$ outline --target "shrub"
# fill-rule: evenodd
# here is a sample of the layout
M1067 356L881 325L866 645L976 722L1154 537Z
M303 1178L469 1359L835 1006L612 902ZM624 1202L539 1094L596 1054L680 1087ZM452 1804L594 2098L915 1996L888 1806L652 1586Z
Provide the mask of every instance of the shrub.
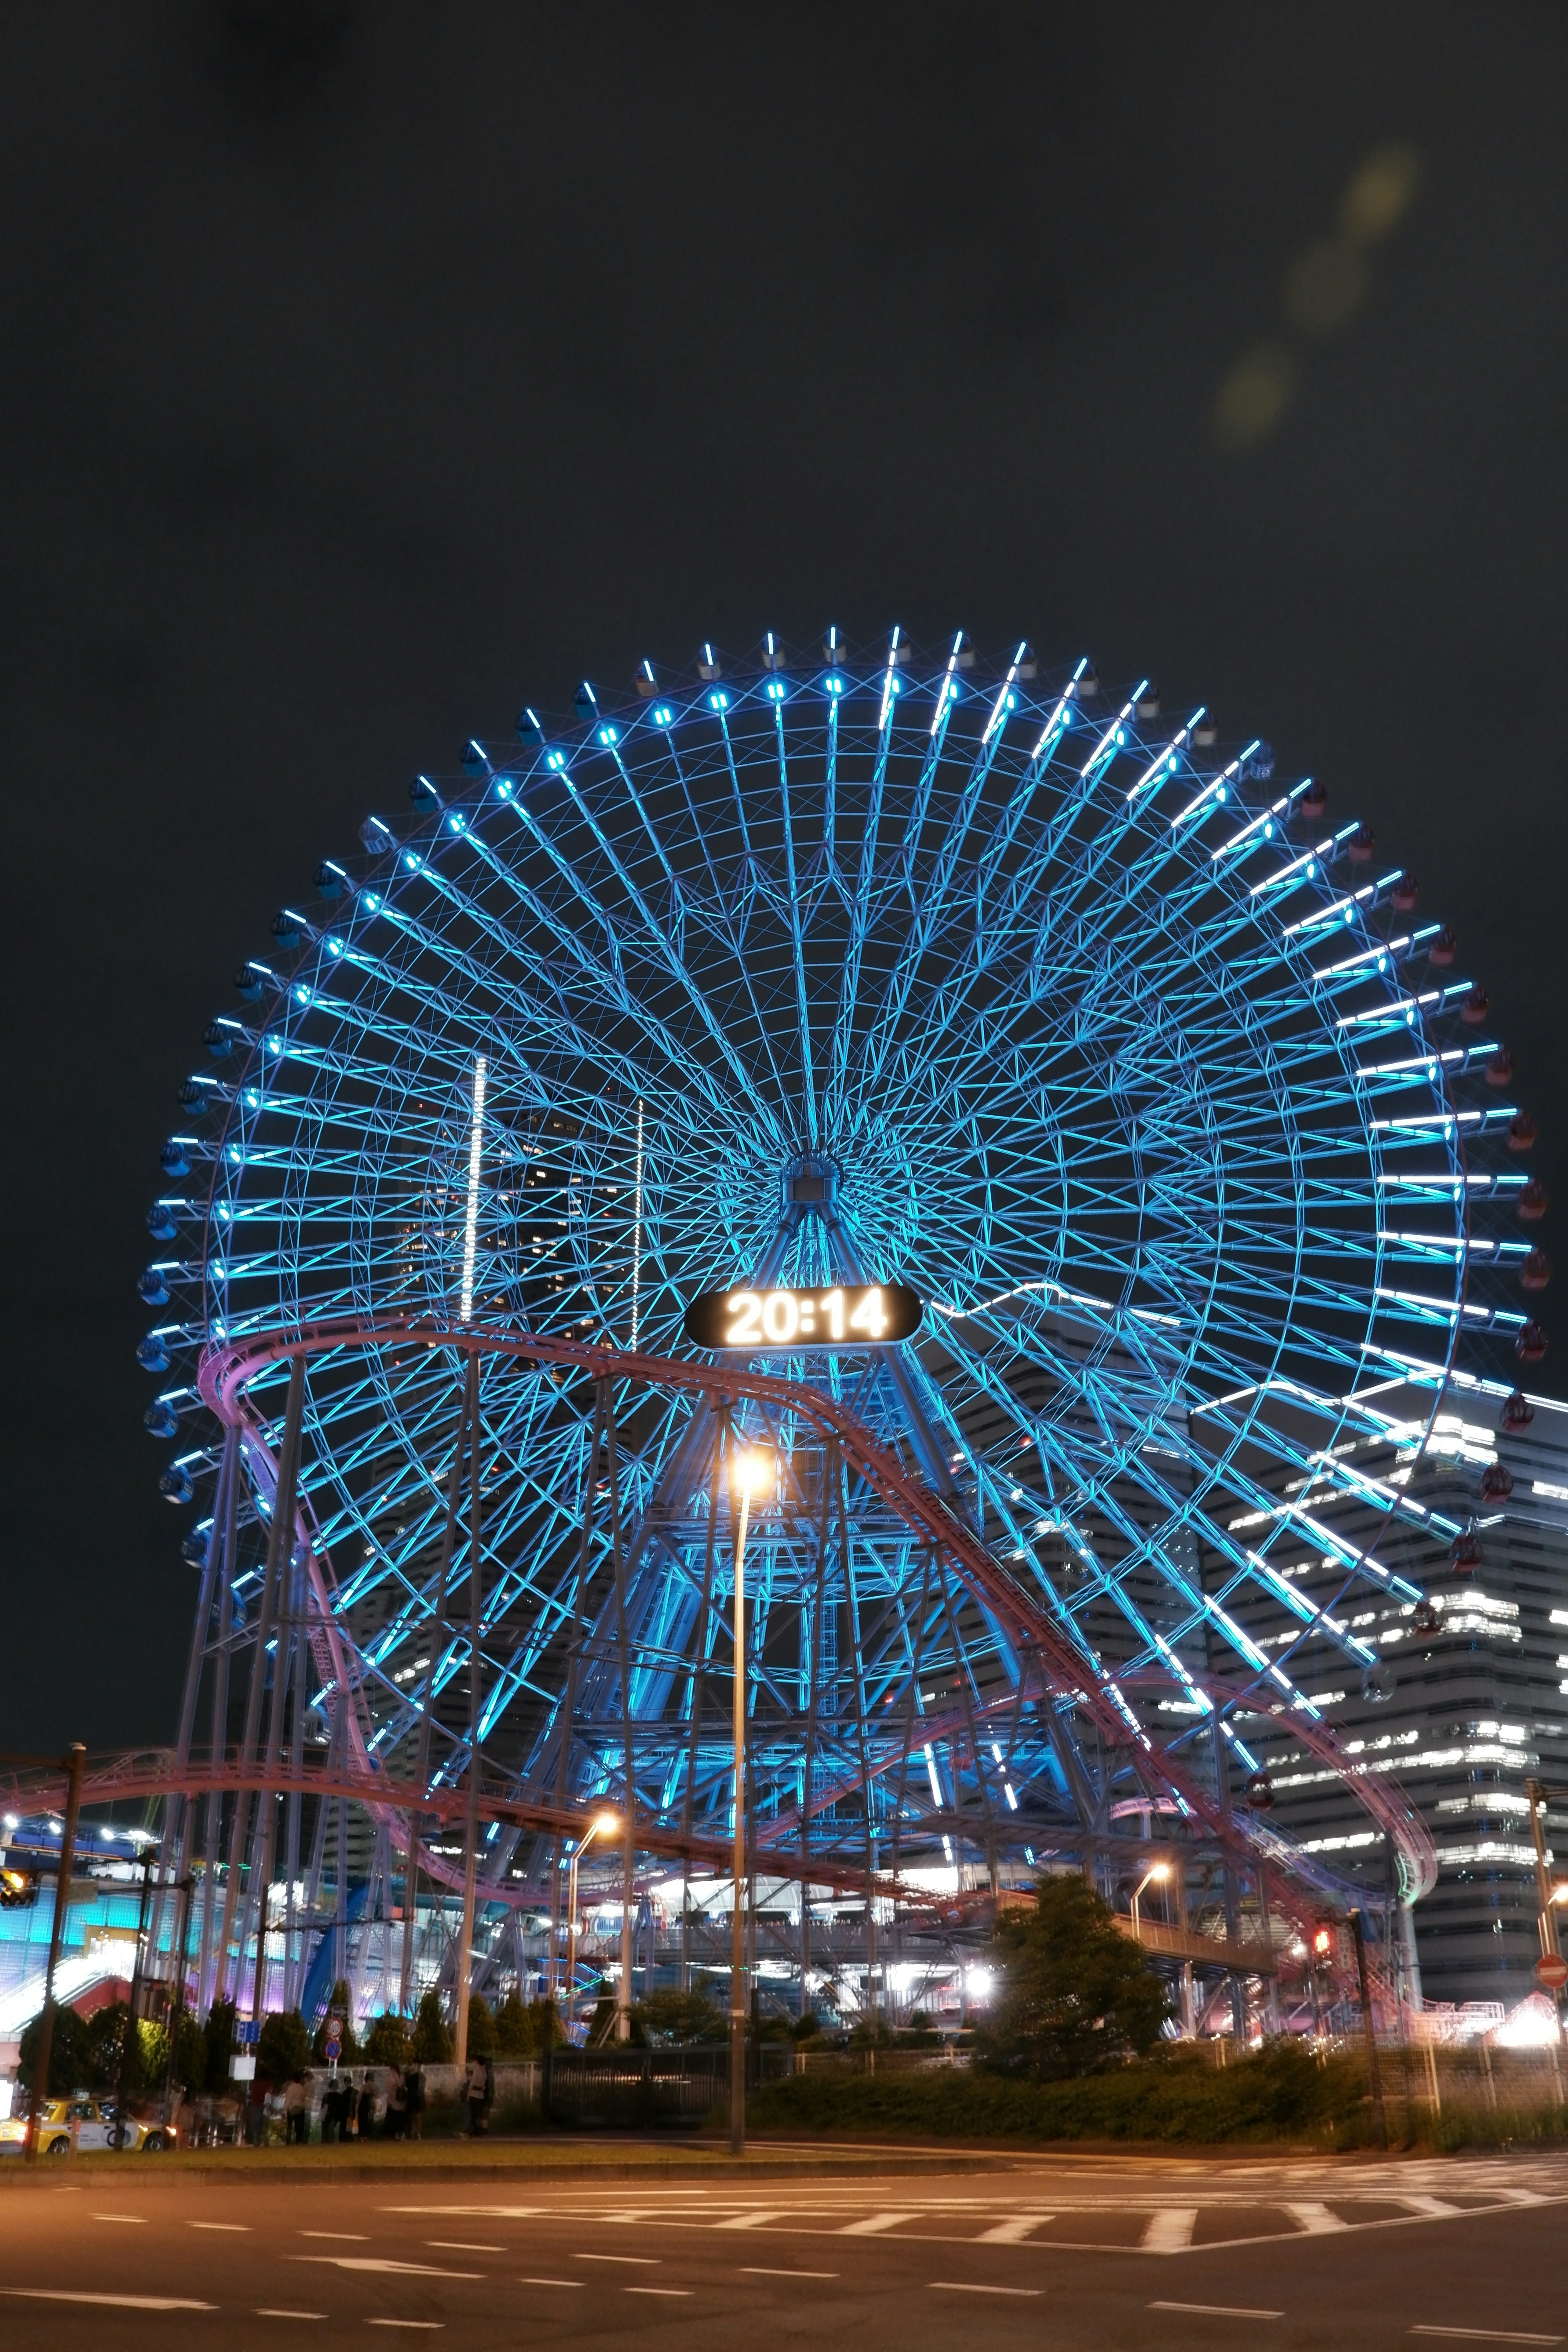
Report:
M443 2016L438 1993L433 1989L425 1993L419 2003L412 2032L412 2057L420 2063L442 2064L450 2063L453 2053L452 2040Z
M327 2064L326 2045L329 2021L335 2017L338 2021L341 2043L340 2063L351 2065L363 2062L363 2048L353 2028L353 2013L350 1989L346 1980L341 1979L335 1983L324 2014L310 2041L316 2064Z
M363 2044L365 2061L371 2064L405 2066L410 2061L412 2038L408 2021L397 2011L381 2013L372 2021Z
M1281 2040L1218 2069L1188 2049L1072 2079L1041 2081L941 2067L916 2074L799 2076L763 2086L749 2104L750 2119L760 2128L909 2136L944 2141L1011 2139L1038 2143L1082 2138L1207 2145L1305 2138L1323 2147L1358 2144L1364 2136L1365 2081L1354 2059L1319 2060L1299 2042Z
M312 2053L310 2038L300 2011L269 2012L262 2023L256 2052L258 2074L275 2085L286 2083L295 2075L303 2075L311 2063Z
M50 2097L68 2097L76 2090L94 2087L91 2073L91 2050L87 2023L73 2009L56 2003L47 2091ZM42 2012L23 2028L19 2044L19 2079L30 2087L37 2064Z
M229 2072L229 2061L235 2050L234 2032L236 2009L234 2001L216 2001L211 2008L204 2031L206 2051L205 2078L206 2084L216 2090L227 2084Z
M640 2023L644 2037L649 2043L678 2044L721 2042L729 2031L724 2014L703 1992L666 1990L650 1992L634 2011L634 2025Z
M468 2028L467 2049L468 2057L493 2058L497 2052L496 2026L494 2015L482 1995L470 1995Z
M548 2043L562 2043L565 2037L552 2002L538 2000L524 2003L516 1986L510 1990L495 2016L496 2054L503 2059L519 2060L540 2055Z

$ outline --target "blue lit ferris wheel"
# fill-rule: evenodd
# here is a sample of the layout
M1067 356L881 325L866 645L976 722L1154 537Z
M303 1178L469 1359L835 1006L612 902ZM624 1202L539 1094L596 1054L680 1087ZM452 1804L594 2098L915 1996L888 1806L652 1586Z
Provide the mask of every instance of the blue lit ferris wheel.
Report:
M362 858L320 866L310 905L279 915L272 958L244 965L170 1146L144 1295L163 1311L142 1354L164 1382L149 1423L178 1444L164 1491L196 1505L204 1581L180 1745L251 1756L257 1789L306 1750L436 1800L471 1775L512 1801L479 1859L479 1903L545 1887L562 1848L548 1808L629 1801L649 1849L719 1850L731 1825L731 1449L763 1439L783 1465L753 1526L754 1621L745 1674L757 1866L973 1872L1115 1848L1151 1808L1323 1881L1328 1868L1245 1804L1285 1735L1335 1755L1315 1681L1325 1654L1374 1703L1391 1670L1371 1627L1476 1538L1364 1462L1395 1425L1419 1428L1456 1373L1501 1399L1544 1345L1526 1293L1544 1278L1510 1061L1441 926L1416 919L1415 885L1310 779L1283 782L1261 740L1224 741L1210 712L1166 713L1152 685L1108 695L1086 663L1047 686L1028 646L987 667L963 636L930 658L895 635L880 649L716 658L604 706L585 685L570 724L521 713L515 740L468 744L458 772L418 777L407 810L366 823ZM682 1337L697 1293L893 1283L919 1292L925 1319L903 1344L775 1349L728 1381ZM231 1887L213 1951L245 1937L245 1882L308 1876L300 1821L248 1798L189 1832ZM1399 1849L1408 1894L1430 1866L1418 1822L1387 1788L1358 1788ZM902 1481L871 1476L799 1400L804 1386L874 1442Z

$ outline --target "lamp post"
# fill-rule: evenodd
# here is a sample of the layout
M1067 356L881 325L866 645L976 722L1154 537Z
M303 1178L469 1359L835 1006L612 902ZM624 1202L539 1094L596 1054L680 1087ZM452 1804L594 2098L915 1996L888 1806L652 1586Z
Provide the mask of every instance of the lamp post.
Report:
M1135 1940L1141 1941L1140 1897L1152 1881L1164 1882L1170 1875L1170 1866L1167 1863L1158 1862L1152 1864L1134 1890L1131 1898L1131 1913Z
M742 1885L745 1868L745 1723L744 1558L750 1504L753 1495L761 1495L776 1478L776 1461L771 1451L752 1449L738 1455L731 1477L740 1495L740 1513L735 1551L733 1620L734 1664L732 1721L734 1804L732 1931L731 2004L731 2153L743 2153L745 2124L744 2063L746 2016L745 1921L742 1905Z
M575 1967L578 1936L578 1869L581 1857L596 1834L612 1832L619 1825L616 1814L605 1812L596 1817L574 1850L569 1864L568 1926L567 2019L573 2018L576 1995Z

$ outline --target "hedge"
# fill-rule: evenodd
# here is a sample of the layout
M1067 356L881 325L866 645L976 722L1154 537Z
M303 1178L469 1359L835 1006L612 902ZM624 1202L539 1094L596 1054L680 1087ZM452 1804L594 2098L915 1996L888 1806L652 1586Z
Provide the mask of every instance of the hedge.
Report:
M1158 2058L1068 2081L1038 2083L986 2072L938 2067L915 2073L840 2075L805 2074L763 2086L749 2102L748 2119L758 2129L906 2136L923 2139L1046 2142L1079 2139L1205 2143L1308 2139L1324 2147L1360 2144L1369 2137L1364 2072L1353 2061L1333 2058L1323 2063L1298 2043L1279 2042L1219 2068L1182 2057Z

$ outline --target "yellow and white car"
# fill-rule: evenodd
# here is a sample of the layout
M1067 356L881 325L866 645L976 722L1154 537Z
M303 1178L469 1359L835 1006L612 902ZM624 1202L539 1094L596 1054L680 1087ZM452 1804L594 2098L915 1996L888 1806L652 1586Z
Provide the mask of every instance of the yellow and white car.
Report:
M39 2153L65 2157L73 2151L114 2148L151 2153L163 2152L174 2146L174 2134L169 2126L126 2117L121 2123L112 2104L83 2095L48 2101L40 2112L37 2137ZM14 2116L0 2121L0 2155L22 2153L27 2137L27 2117Z

